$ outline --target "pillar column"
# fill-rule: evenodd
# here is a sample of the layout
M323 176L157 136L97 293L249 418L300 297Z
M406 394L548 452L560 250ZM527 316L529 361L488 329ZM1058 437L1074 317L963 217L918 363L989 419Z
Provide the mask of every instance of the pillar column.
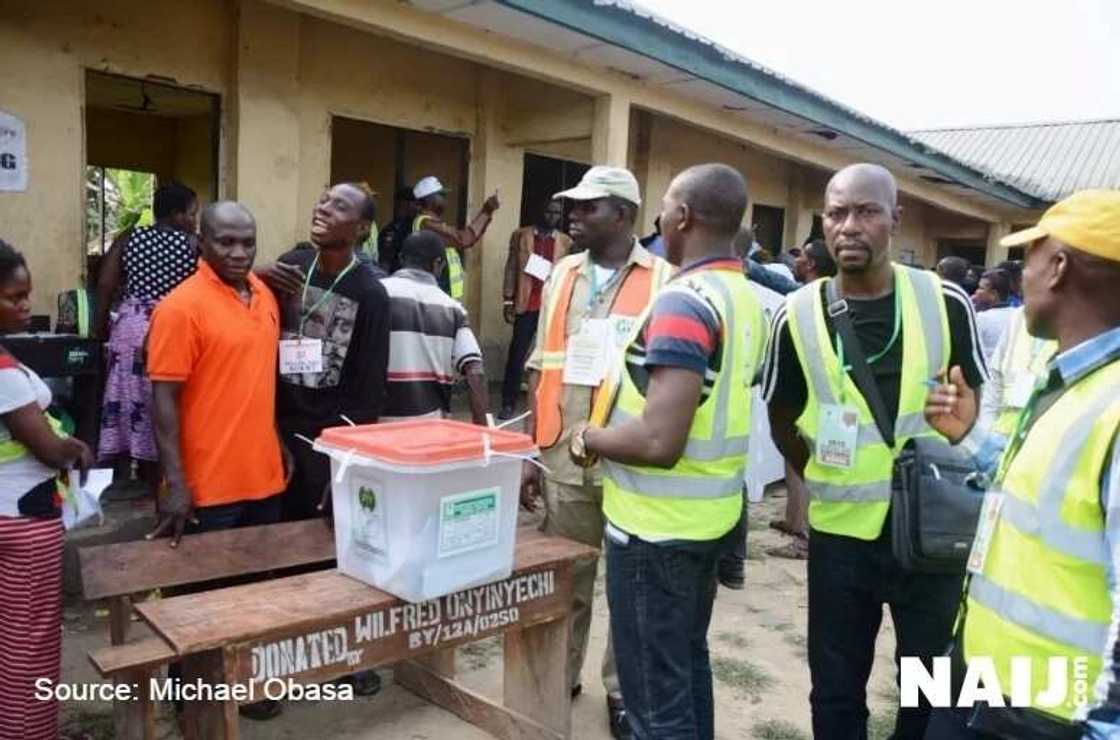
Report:
M626 167L628 162L630 115L630 99L615 92L596 97L594 105L594 117L592 133L592 156L593 164Z
M259 0L242 0L238 7L236 51L234 55L229 113L232 135L226 144L234 149L234 171L227 174L226 197L236 198L247 206L257 219L259 261L274 258L288 249L307 228L307 215L299 206L300 143L299 100L300 15Z
M985 262L986 266L993 266L1007 259L1008 253L1008 249L999 245L1000 239L1009 234L1011 230L1011 225L1007 222L989 223L985 257Z

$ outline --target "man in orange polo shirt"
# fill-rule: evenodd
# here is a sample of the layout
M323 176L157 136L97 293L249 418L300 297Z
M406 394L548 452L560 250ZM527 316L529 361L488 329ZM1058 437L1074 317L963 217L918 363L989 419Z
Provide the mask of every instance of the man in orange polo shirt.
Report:
M279 309L271 291L250 271L256 254L256 222L241 204L227 201L210 204L201 216L201 259L198 270L163 299L153 314L148 341L148 372L153 383L154 415L157 439L169 489L158 526L147 538L170 535L172 548L177 546L182 534L277 522L280 518L280 496L291 470L290 459L277 434L275 423L276 368L280 334Z

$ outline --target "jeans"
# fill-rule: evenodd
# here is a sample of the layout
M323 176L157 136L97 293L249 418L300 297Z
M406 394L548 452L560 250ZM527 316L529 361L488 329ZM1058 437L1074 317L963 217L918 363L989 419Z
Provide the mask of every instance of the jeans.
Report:
M538 324L539 311L521 313L516 316L509 348L503 382L501 403L503 408L515 406L520 390L520 385L525 363L532 348Z
M867 740L866 686L872 667L875 643L881 622L883 603L889 606L897 637L895 657L897 666L901 656L919 656L932 671L930 658L944 654L950 642L953 624L961 597L962 575L916 574L903 571L892 556L889 523L876 541L866 541L812 530L809 539L808 582L809 609L808 648L812 687L810 697L814 739ZM899 710L894 735L897 740L922 740L931 711L927 705Z
M728 538L702 542L649 543L631 535L628 539L608 525L606 539L607 589L618 674L634 740L712 740L714 732L714 713L711 672L707 636L716 589L716 567Z
M278 523L280 519L282 497L277 494L266 498L213 506L195 508L195 514L198 524L188 522L185 532L191 534Z

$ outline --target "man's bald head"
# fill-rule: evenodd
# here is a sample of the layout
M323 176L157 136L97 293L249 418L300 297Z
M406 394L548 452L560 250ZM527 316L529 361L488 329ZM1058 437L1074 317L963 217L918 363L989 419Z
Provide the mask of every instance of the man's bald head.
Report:
M213 237L220 226L250 226L255 230L255 219L247 208L238 202L229 200L210 203L203 210L200 217L200 233L203 238Z
M901 211L897 203L897 186L891 173L879 165L863 163L845 167L831 178L826 188L824 200L823 226L826 244L841 273L846 275L871 274L877 280L889 278L891 241L900 224Z
M877 192L882 198L882 203L893 211L897 206L897 184L893 175L885 168L879 165L870 163L858 163L846 167L837 172L829 181L825 191L826 195L836 187L845 188L851 188L855 187L861 190L871 190Z
M717 236L732 239L738 234L747 205L748 194L746 182L739 172L727 165L715 163L692 166L679 174L670 185L670 190L678 201L688 207L694 220Z
M256 223L251 213L242 204L232 201L219 201L208 205L202 212L200 220L200 250L204 260L224 282L236 287L244 286L256 256Z

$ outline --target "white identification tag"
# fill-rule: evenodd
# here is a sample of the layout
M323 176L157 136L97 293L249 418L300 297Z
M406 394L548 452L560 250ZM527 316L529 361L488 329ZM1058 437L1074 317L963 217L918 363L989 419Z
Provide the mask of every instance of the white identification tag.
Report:
M822 465L846 469L852 468L855 462L859 431L859 416L857 408L835 404L823 404L821 408L818 437L816 445L816 460Z
M280 374L285 375L309 373L319 373L323 371L322 343L321 339L298 338L300 339L281 339L279 346L279 360Z
M1012 386L1009 401L1011 407L1020 409L1025 408L1036 383L1036 379L1033 373L1026 373L1016 378Z
M1004 500L1004 493L996 491L989 491L985 495L967 566L968 571L975 574L981 574L995 528L998 521Z
M614 349L620 353L625 350L627 343L630 339L635 327L637 317L631 316L611 316L608 320L611 326L611 338Z
M552 270L552 262L539 256L535 253L531 253L523 271L527 274L543 282L547 280Z
M611 353L610 334L611 328L607 319L588 319L583 321L579 332L568 337L563 379L564 384L587 386L598 386L605 376Z

